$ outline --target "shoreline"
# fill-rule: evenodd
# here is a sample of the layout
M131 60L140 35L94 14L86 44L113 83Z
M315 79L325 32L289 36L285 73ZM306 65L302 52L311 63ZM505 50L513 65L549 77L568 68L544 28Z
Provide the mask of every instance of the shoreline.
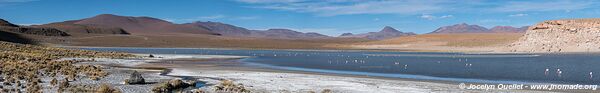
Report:
M233 62L239 59L228 59L224 60L218 60L197 62L179 63L175 63L181 66L172 67L168 67L172 71L166 75L173 76L180 76L193 77L197 78L201 81L207 81L207 84L217 85L219 81L224 79L231 80L238 83L254 87L248 87L253 90L263 92L300 92L321 91L325 89L329 89L335 92L346 93L376 92L383 93L393 93L398 91L425 92L491 92L486 90L468 90L460 89L457 82L448 81L426 80L422 80L384 77L336 74L301 71L285 70L272 69L259 67L247 67L243 66L239 63ZM497 90L496 92L549 92L547 91L519 90ZM137 65L143 67L161 66L167 64L173 64L171 63L152 63L144 65ZM192 65L187 65L191 63L199 65L203 65L203 67L196 67ZM348 83L339 85L336 83Z
M407 92L427 93L434 92L537 92L541 93L552 92L575 92L571 90L561 91L529 90L472 90L460 89L457 82L447 81L392 78L373 76L368 76L324 73L314 72L271 69L267 68L242 66L238 61L241 57L227 57L219 55L177 55L169 54L165 55L157 54L155 58L123 59L98 59L97 62L86 62L89 63L107 66L107 70L113 72L108 78L97 81L83 80L76 84L94 84L107 83L120 89L127 93L138 93L149 92L154 85L158 82L162 82L177 78L181 79L192 76L194 80L205 82L208 86L200 88L205 91L210 91L214 90L214 85L218 85L221 80L232 80L233 82L242 84L254 92L264 93L279 92L290 92L294 93L299 92L316 92L328 90L338 93L362 93L366 92L393 93L400 91ZM126 85L122 84L124 79L128 78L128 74L134 70L140 72L150 82L154 82L153 84L137 85ZM132 66L130 62L141 62ZM114 61L116 60L128 60L126 61ZM145 54L136 54L140 56Z
M67 48L128 48L132 49L141 48L164 49L201 49L222 50L270 50L291 51L307 51L328 52L410 52L431 53L452 53L473 54L600 54L600 50L599 52L514 52L492 51L461 51L439 50L413 50L407 49L409 50L397 49L286 49L254 48L211 48L207 47L203 48L203 47L196 48L174 47L115 47L83 46L56 46L54 47Z
M263 48L211 48L207 47L203 48L203 47L196 48L176 47L112 47L92 46L56 46L54 47L69 48L129 48L133 49L138 48L143 48L164 49L205 49L226 50L272 50L293 51L317 51L344 52L411 52L440 53L495 53L497 52L483 51L442 51L434 50L436 51L430 50L413 50L393 49L283 49ZM506 53L504 52L498 52L501 53ZM505 52L508 53L512 53L510 52Z

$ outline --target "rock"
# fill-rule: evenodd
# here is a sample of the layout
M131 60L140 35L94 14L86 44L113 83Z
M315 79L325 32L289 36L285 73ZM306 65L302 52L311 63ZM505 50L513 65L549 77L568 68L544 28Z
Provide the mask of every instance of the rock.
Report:
M172 79L174 80L170 80L169 83L169 84L175 88L181 88L188 87L189 84L183 82L182 80L178 79Z
M208 93L200 89L194 89L190 91L192 92L190 93Z
M546 21L539 23L534 26L530 27L524 35L524 36L515 42L507 46L507 50L513 52L532 52L536 53L545 52L599 52L600 50L600 31L600 19L569 19L567 20L554 20Z
M173 90L182 89L189 87L194 84L190 84L182 81L183 80L178 79L174 79L172 80L168 80L170 81L163 82L152 88L152 91L155 93L171 93ZM202 93L201 91L200 93Z
M333 93L331 89L325 89L320 93Z
M131 75L129 79L126 79L126 84L145 84L145 81L141 74L136 71L134 71Z

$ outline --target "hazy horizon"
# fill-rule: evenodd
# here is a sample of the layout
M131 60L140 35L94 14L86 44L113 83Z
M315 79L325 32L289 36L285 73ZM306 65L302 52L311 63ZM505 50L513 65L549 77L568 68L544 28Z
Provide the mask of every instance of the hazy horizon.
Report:
M136 1L117 1L95 0L58 2L61 0L0 0L0 17L14 23L23 25L36 24L41 24L86 18L101 14L111 14L127 16L144 16L153 17L177 23L186 23L196 21L210 21L226 23L250 29L285 28L305 32L316 32L331 36L337 36L343 33L350 32L354 34L378 31L385 26L390 26L404 32L428 33L442 26L464 23L484 26L488 28L495 26L511 26L518 27L530 25L546 20L573 18L593 18L600 13L597 1L579 1L570 0L542 1L538 0L516 1L470 0L461 0L457 1L447 0L329 0L322 1L310 0L205 0L201 1L185 0L174 2L162 2L158 0Z

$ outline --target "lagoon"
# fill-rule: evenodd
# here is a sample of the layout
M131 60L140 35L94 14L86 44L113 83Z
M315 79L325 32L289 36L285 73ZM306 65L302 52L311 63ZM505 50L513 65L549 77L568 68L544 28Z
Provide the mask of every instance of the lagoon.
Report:
M302 71L322 73L341 74L394 78L447 81L458 82L485 83L520 84L527 83L549 83L572 84L598 84L600 80L600 54L510 54L484 54L462 53L424 52L386 52L364 51L325 51L303 50L256 50L234 49L204 49L182 48L113 48L81 48L81 49L101 51L114 51L134 53L153 54L182 54L205 55L221 55L248 56L248 58L238 60L246 66L261 67L273 69Z

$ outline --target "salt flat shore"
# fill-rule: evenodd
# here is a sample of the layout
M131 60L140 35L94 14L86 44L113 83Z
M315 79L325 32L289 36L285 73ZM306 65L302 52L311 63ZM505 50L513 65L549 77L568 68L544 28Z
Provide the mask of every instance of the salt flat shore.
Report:
M221 80L231 80L237 84L241 84L254 93L309 93L314 92L319 93L325 91L330 91L334 93L397 93L401 92L406 93L426 93L439 92L443 93L486 92L525 92L529 93L533 92L548 93L548 91L510 90L469 90L459 89L458 84L429 81L423 81L399 79L385 79L374 77L329 74L305 72L289 71L277 70L243 66L237 59L244 58L244 56L199 55L154 55L154 58L124 59L94 59L98 62L83 62L79 64L90 64L105 65L105 69L111 74L106 77L98 81L83 79L72 83L79 84L97 85L102 83L111 85L121 90L125 93L149 93L152 88L158 82L162 82L183 77L191 77L196 80L206 82L207 86L199 88L207 92L214 92L214 85L218 85ZM141 72L143 77L150 83L139 85L126 85L123 81L128 78L133 71ZM157 69L144 69L146 68L164 68L169 70L167 72ZM56 89L46 89L45 92L51 92ZM148 54L138 54L142 56Z

